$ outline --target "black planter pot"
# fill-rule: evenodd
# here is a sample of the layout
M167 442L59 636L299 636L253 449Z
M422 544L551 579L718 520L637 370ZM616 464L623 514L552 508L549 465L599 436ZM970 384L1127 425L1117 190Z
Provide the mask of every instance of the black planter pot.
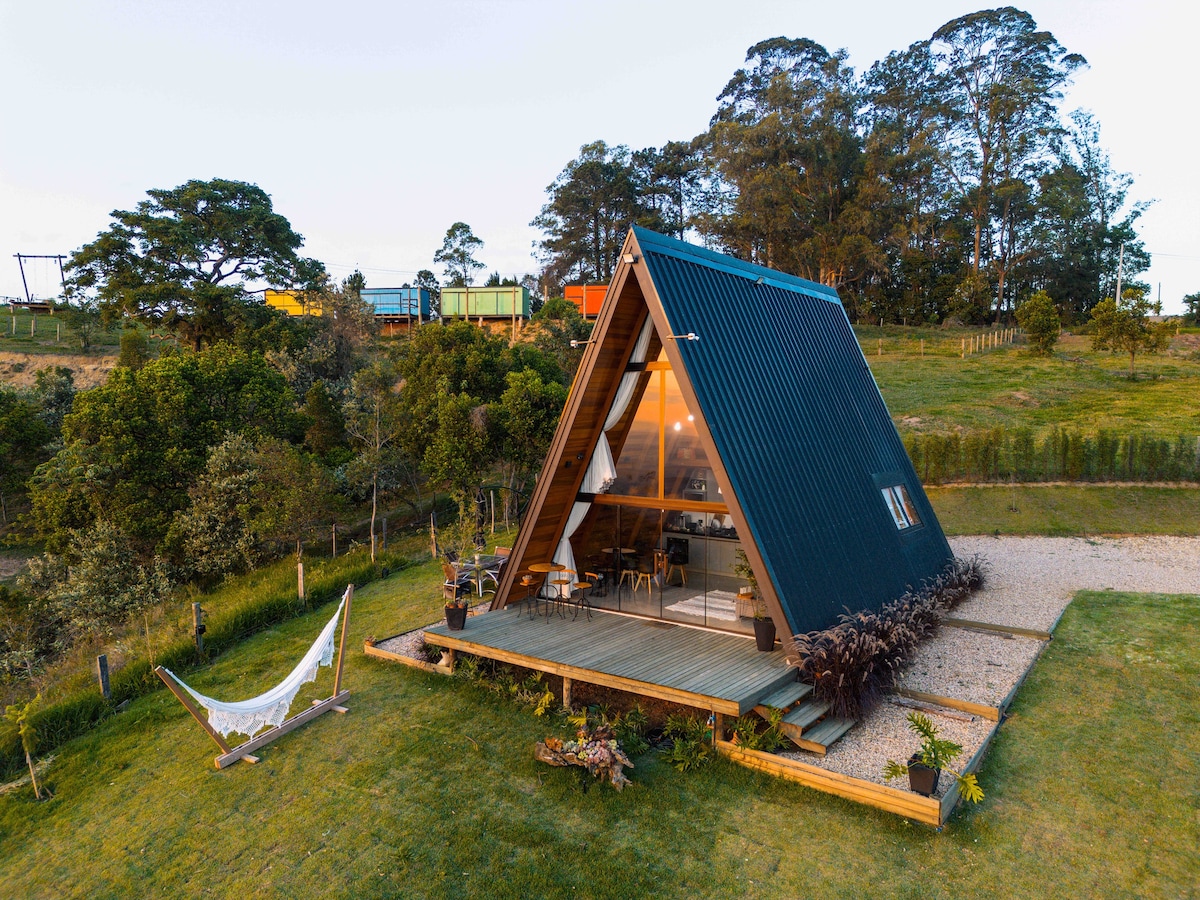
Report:
M914 756L909 759L908 768L910 790L921 795L930 796L937 790L940 770L928 767L919 762L919 757Z
M763 652L769 652L773 650L775 641L776 631L776 626L772 619L766 618L756 618L754 621L754 627L757 649Z
M444 609L448 628L453 631L460 631L464 628L468 610L466 606L448 606Z

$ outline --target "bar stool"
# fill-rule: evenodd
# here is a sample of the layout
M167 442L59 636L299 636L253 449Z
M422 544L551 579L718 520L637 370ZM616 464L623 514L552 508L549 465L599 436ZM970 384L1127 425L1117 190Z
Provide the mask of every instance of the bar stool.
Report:
M526 595L524 601L527 610L531 619L535 617L537 613L538 602L536 594L532 590L537 581L532 574L524 574L520 581L520 585L526 589Z
M577 616L580 609L584 609L587 621L590 621L591 607L589 596L589 592L593 588L595 581L600 576L596 573L586 572L584 574L585 579L592 579L592 581L585 580L575 583L575 589L579 591L578 598L575 603L575 610L573 616L573 621Z
M568 569L564 569L556 573L560 576L550 582L554 587L554 595L552 599L560 615L565 618L564 606L572 604L571 595L572 591L571 587L575 582L576 571Z

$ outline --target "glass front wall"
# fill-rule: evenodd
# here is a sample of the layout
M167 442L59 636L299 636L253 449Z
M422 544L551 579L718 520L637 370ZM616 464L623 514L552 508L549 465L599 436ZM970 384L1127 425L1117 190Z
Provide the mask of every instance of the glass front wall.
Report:
M752 608L737 601L738 581L733 572L739 541L701 442L695 418L688 409L671 368L662 358L646 366L632 400L634 411L624 440L612 433L617 479L608 494L598 496L572 539L578 572L595 586L590 597L594 607L677 622L752 634Z
M735 598L740 584L732 571L739 543L732 529L718 535L728 517L710 512L648 509L625 505L594 504L573 540L578 568L595 585L591 598L593 607L743 633L752 633L752 610Z

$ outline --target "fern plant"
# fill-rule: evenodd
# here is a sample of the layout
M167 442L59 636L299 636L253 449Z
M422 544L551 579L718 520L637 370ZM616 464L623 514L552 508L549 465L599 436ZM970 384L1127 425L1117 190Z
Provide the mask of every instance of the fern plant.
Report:
M934 770L947 772L954 777L963 798L976 804L983 798L984 794L974 774L962 774L948 767L964 752L961 744L939 737L940 732L929 717L912 711L907 717L910 728L922 738L921 746L908 765L888 760L884 768L885 781L906 776L909 772L909 765L915 762Z

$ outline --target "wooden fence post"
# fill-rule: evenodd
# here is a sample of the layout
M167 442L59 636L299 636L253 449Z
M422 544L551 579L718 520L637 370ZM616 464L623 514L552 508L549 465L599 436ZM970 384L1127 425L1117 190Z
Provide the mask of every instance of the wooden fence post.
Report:
M111 699L111 690L110 686L108 662L105 654L101 654L96 657L96 662L98 679L102 695L106 700Z
M878 356L882 356L882 339L881 337L878 341Z
M202 659L204 652L203 635L206 631L206 627L203 623L203 611L199 602L192 603L193 619L193 628L197 654L198 658Z
M966 341L964 337L961 342L961 358L965 359L966 351Z
M305 600L306 594L304 575L304 568L302 562L298 562L297 567L297 579L298 599L302 602Z

